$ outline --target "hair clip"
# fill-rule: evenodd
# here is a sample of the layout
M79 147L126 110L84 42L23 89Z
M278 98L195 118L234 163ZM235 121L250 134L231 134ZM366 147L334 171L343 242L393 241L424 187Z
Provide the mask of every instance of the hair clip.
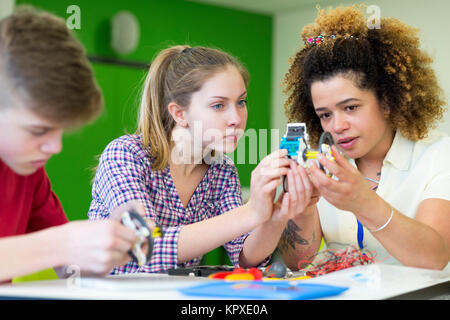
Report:
M331 35L320 35L315 37L311 37L307 38L306 43L309 45L317 45L323 42L326 38L335 39L337 36L333 34ZM358 40L358 38L352 35L350 36L345 36L342 38L346 39L351 38Z
M311 37L307 39L307 43L311 45L316 45L323 42L324 40L324 36L322 35L318 35L320 36L312 37Z

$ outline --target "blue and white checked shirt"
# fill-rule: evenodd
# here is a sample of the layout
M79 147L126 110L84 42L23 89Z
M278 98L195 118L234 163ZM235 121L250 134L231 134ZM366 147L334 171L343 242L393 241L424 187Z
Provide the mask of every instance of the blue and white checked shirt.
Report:
M136 272L162 272L172 268L198 265L202 257L177 265L177 245L179 232L182 226L204 220L221 214L242 205L242 195L237 170L231 159L225 155L222 162L211 164L205 175L194 192L186 209L182 204L171 177L169 167L159 171L153 171L151 167L152 163L149 151L142 148L142 137L138 135L125 135L114 140L106 148L100 158L92 190L92 200L88 214L90 220L107 219L111 211L120 205L130 200L137 200L144 204L146 211L146 217L150 218L163 227L164 237L155 239L154 243L153 256L148 264L140 267L135 262L113 269L113 274ZM239 255L242 249L243 243L248 233L223 245L233 265L238 266Z

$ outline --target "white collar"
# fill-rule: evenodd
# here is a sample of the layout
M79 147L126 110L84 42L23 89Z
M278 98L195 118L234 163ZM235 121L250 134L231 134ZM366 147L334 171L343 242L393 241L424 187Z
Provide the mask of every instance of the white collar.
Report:
M398 169L401 170L409 170L412 159L412 155L414 148L415 143L413 141L409 140L405 137L397 130L392 144L382 164L390 163Z
M408 170L412 159L412 155L415 143L405 137L398 131L396 131L393 142L390 148L383 161L383 166L387 163L391 164L400 170ZM347 158L351 164L355 167L357 167L354 158Z

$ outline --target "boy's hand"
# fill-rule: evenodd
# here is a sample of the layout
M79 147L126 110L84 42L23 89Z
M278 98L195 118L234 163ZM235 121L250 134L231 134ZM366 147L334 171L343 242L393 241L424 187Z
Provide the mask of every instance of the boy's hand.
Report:
M134 212L138 213L142 217L143 217L145 222L150 230L150 234L152 234L157 224L151 219L145 217L145 208L142 203L136 200L131 200L116 208L110 213L111 218L117 221L121 221L122 216L124 212ZM149 248L149 244L147 240L142 244L141 248L143 255L147 256Z
M118 221L121 221L122 214L127 211L133 211L137 213L143 217L152 232L156 225L155 223L152 219L148 218L146 218L145 209L144 205L140 202L136 200L131 200L127 202L112 210L110 214L111 219Z
M116 266L123 265L129 262L131 258L127 253L138 239L134 231L124 226L120 222L109 219L108 220L88 221L76 221L68 223L61 227L62 237L65 244L65 251L61 254L65 255L66 265L74 265L79 267L82 274L106 275Z
M67 254L68 264L77 265L83 274L104 275L109 273L114 267L124 265L129 262L131 258L128 253L138 240L135 231L125 226L120 222L122 214L127 211L133 211L145 218L145 208L139 201L132 200L114 209L110 215L110 219L94 221L77 221L69 223L63 226L65 235L68 239L66 241L68 248L64 254ZM152 232L155 227L155 223L150 219L145 219L147 224ZM148 249L147 242L142 248L145 255Z

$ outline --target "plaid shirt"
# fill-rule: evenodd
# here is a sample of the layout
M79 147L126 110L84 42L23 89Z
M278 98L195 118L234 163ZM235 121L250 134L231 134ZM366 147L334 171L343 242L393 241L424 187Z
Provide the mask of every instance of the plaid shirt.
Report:
M211 164L205 175L194 192L186 208L182 205L171 177L169 167L159 171L152 171L150 153L142 147L142 137L138 135L125 135L111 142L105 149L100 158L92 191L92 200L88 214L90 220L107 219L112 209L130 200L138 200L145 205L146 217L150 218L163 227L164 234L163 238L155 238L152 258L148 264L140 267L135 262L113 269L113 274L136 272L161 272L172 268L198 265L202 257L198 257L190 261L177 265L177 245L179 232L182 226L204 220L221 214L242 205L241 189L236 168L231 159L226 156L218 163ZM243 243L248 233L223 245L233 265L238 266L239 255L242 249Z

